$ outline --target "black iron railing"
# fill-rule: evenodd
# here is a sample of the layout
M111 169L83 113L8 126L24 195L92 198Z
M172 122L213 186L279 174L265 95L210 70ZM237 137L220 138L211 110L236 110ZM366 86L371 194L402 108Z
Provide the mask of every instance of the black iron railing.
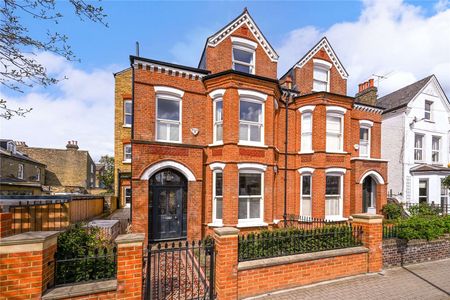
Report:
M307 230L317 228L321 228L326 226L337 225L342 225L349 224L347 220L339 221L316 218L305 216L289 215L288 218L287 227L292 228L303 229Z
M214 240L204 240L206 241L190 242L185 241L181 242L164 243L149 245L147 256L144 257L144 286L145 290L144 297L146 300L155 299L215 299L215 293L214 287L215 263Z
M283 256L344 248L358 246L362 245L362 230L361 226L341 225L327 226L310 230L296 229L287 229L244 235L239 237L239 261L244 261Z
M58 251L55 255L55 262L54 283L56 286L66 284L83 282L100 280L104 280L116 278L117 266L117 251L116 247L110 248L106 248L99 249L95 249L91 251L86 251L80 255L72 256L61 255Z
M383 224L383 239L396 238L398 237L399 231L400 231L398 226L394 224Z

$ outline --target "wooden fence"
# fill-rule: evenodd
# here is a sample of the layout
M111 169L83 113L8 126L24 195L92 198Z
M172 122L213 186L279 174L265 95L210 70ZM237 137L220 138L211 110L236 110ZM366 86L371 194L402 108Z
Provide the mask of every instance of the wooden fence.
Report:
M103 214L104 210L104 197L100 196L66 196L62 197L58 196L46 196L44 197L35 197L8 199L0 198L0 204L3 211L10 211L13 215L13 222L12 226L14 234L31 231L43 231L62 230L66 228L71 224L82 221L87 221Z

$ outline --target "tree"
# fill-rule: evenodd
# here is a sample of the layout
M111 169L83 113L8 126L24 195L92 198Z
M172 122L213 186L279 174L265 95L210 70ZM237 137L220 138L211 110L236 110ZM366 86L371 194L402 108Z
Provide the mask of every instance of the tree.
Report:
M46 38L39 38L31 35L28 28L22 21L25 17L31 17L34 23L48 24L48 28L53 28L64 17L57 6L57 0L4 0L0 8L1 19L0 24L0 85L17 92L23 92L23 88L38 85L46 87L57 83L60 79L50 76L45 68L35 58L37 52L48 51L62 56L71 62L77 59L67 42L68 38L65 34L47 29ZM97 6L87 3L83 0L69 0L70 5L73 6L74 12L82 21L88 20L108 26L105 22L106 17L101 6ZM14 116L22 116L31 111L31 108L25 109L20 108L14 109L8 108L5 100L0 99L0 117L8 119Z
M103 183L108 192L113 192L114 190L114 157L113 157L107 155L100 157L99 163L103 165L104 165L105 168L103 173L98 176L99 182Z
M450 189L450 175L448 176L444 179L442 183L443 183L443 185L449 189Z

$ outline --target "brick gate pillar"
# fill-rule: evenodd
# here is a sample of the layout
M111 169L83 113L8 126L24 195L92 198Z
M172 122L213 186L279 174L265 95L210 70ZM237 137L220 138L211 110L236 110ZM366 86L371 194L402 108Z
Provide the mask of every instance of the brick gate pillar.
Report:
M363 231L362 237L362 241L364 246L369 249L368 256L368 272L378 272L382 270L383 261L382 260L382 227L383 215L377 215L364 213L362 214L353 214L353 226L361 226Z
M118 284L117 299L132 299L141 300L143 293L143 243L145 239L145 233L138 233L136 234L126 234L118 236L115 241L117 245L117 280Z
M52 231L46 232L28 232L0 239L0 299L41 299L42 295L52 283L54 270L54 255L56 251L58 232Z
M8 212L3 212L1 213L0 214L0 238L4 238L9 236L13 234L12 226L13 222L13 217L12 213Z
M216 262L215 266L216 270L215 275L215 287L217 294L217 300L234 300L238 298L238 238L239 230L231 227L215 228L214 231L214 235L216 251Z

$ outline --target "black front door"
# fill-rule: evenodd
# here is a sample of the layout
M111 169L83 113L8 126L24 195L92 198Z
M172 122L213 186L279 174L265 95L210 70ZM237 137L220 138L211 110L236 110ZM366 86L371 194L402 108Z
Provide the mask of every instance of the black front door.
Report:
M156 173L150 180L149 215L149 224L150 240L167 240L184 238L186 235L186 230L187 184L184 176L173 170L167 169Z
M363 182L362 192L363 210L364 213L367 213L369 207L372 207L373 203L373 187L372 178L369 176L365 178L365 180Z

